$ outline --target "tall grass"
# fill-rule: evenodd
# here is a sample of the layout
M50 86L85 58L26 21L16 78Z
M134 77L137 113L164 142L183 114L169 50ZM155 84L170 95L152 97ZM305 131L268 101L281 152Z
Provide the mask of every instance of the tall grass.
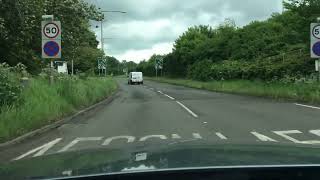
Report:
M278 99L282 99L291 100L316 104L320 104L320 83L315 82L311 83L292 83L270 82L257 81L239 80L217 81L204 82L184 79L155 78L148 78L146 79L162 82L189 87L219 92L223 92L248 95L263 97L268 97Z
M94 103L106 97L116 90L117 86L115 81L110 78L89 78L85 80L77 79L70 79L72 78L57 80L53 85L49 85L48 80L38 78L31 80L29 86L25 89L21 95L21 101L9 107L2 107L0 114L0 142L3 142L7 140L23 134L53 122L62 117L75 111L76 110Z

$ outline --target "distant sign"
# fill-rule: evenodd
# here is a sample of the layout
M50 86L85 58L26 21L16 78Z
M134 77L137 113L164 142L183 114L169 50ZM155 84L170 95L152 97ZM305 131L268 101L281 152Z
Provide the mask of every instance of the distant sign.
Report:
M155 65L155 69L163 69L163 58L161 57L157 57L156 60Z
M42 37L42 58L61 58L61 22L59 21L42 21L41 25Z
M311 42L310 40L311 44L310 46L311 56L313 58L320 58L320 23L311 23L311 36L310 34L311 38Z
M106 70L107 66L107 60L105 59L101 60L100 58L98 61L98 69L101 70L101 69Z

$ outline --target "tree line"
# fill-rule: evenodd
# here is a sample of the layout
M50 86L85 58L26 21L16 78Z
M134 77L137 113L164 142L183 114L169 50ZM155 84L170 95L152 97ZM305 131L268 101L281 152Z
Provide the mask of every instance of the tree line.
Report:
M228 19L217 27L212 27L207 25L203 25L191 27L185 32L174 42L174 46L172 52L164 56L164 71L166 76L175 77L188 77L192 79L202 80L221 79L261 79L266 80L279 79L288 76L305 76L314 73L314 61L309 57L310 45L309 37L310 29L310 23L315 22L318 16L319 18L320 0L288 0L283 3L285 11L281 13L274 13L267 20L261 21L254 21L242 27L236 27L234 20ZM137 69L150 76L155 76L154 63L155 55L147 61L142 61L137 65Z
M54 15L55 20L62 21L62 60L69 62L74 58L75 68L79 71L87 71L96 66L96 62L99 57L103 57L103 53L97 48L98 42L94 33L88 29L90 28L89 20L100 20L103 16L95 6L89 4L82 0L0 0L0 62L9 64L10 66L14 66L19 63L24 64L29 72L33 74L38 74L42 69L48 65L49 60L41 58L41 28L42 15Z

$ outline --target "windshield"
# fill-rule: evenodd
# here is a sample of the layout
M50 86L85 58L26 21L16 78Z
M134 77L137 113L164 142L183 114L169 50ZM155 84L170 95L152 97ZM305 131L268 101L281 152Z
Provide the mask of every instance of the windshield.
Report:
M188 167L223 166L316 164L320 162L318 153L320 142L320 60L320 2L312 0L245 0L188 0L182 1L138 0L0 0L0 175L16 175L20 177L54 177L105 172L121 172Z

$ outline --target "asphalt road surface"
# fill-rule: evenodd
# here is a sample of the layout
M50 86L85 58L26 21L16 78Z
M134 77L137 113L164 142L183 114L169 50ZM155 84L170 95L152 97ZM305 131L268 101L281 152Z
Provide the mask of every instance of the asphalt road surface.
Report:
M26 140L20 143L0 149L0 161L29 158L35 156L42 156L48 154L99 148L130 148L136 145L153 148L162 145L168 145L181 142L194 141L215 145L228 143L245 144L285 144L309 146L320 146L320 108L313 106L291 102L280 102L268 99L219 93L148 81L143 85L128 85L126 79L117 79L120 89L115 98L111 103L101 105L82 116L77 117L58 128Z

